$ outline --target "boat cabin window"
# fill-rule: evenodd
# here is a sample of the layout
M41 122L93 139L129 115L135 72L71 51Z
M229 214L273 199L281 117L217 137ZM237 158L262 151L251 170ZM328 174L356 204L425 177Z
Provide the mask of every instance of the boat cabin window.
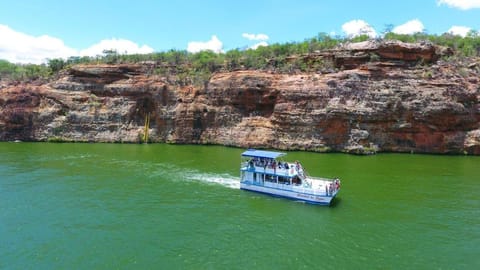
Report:
M288 177L278 176L278 183L283 184L290 184L290 181Z
M265 175L265 180L271 182L276 182L276 177L274 175L270 175L269 174Z
M301 181L299 177L297 176L296 176L292 178L292 184L296 185L300 185L301 183Z

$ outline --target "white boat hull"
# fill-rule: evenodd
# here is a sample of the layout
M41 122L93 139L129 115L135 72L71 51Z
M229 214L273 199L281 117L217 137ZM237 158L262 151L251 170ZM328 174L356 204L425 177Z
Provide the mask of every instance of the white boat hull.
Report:
M250 181L240 181L240 187L241 189L270 195L278 197L282 197L312 204L329 205L334 197L335 197L337 192L335 192L330 195L324 194L326 193L321 194L315 192L310 189L305 188L286 185L272 184L269 186L264 185L260 185Z

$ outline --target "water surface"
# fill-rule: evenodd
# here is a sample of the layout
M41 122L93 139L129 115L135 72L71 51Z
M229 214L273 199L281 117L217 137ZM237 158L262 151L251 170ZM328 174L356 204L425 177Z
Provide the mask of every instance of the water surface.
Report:
M0 269L207 269L418 269L480 269L480 157L395 154L361 156L292 152L288 154L289 160L300 160L311 175L342 178L342 189L332 207L314 206L239 190L238 178L241 149L212 146L162 145L0 143Z

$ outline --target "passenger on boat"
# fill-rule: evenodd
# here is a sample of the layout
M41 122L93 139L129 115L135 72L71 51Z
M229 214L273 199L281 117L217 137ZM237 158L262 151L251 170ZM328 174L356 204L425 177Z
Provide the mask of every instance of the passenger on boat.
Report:
M298 177L294 176L296 177L292 178L292 184L296 185L300 184Z
M254 162L251 158L248 163L249 164L249 168L254 168Z

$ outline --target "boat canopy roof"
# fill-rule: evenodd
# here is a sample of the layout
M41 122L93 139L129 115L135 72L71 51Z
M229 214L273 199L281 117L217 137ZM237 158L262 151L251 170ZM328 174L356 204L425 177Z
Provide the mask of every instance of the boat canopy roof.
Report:
M270 158L273 159L279 158L278 157L286 155L285 153L279 152L268 151L252 149L249 149L242 153L242 156L249 157Z

